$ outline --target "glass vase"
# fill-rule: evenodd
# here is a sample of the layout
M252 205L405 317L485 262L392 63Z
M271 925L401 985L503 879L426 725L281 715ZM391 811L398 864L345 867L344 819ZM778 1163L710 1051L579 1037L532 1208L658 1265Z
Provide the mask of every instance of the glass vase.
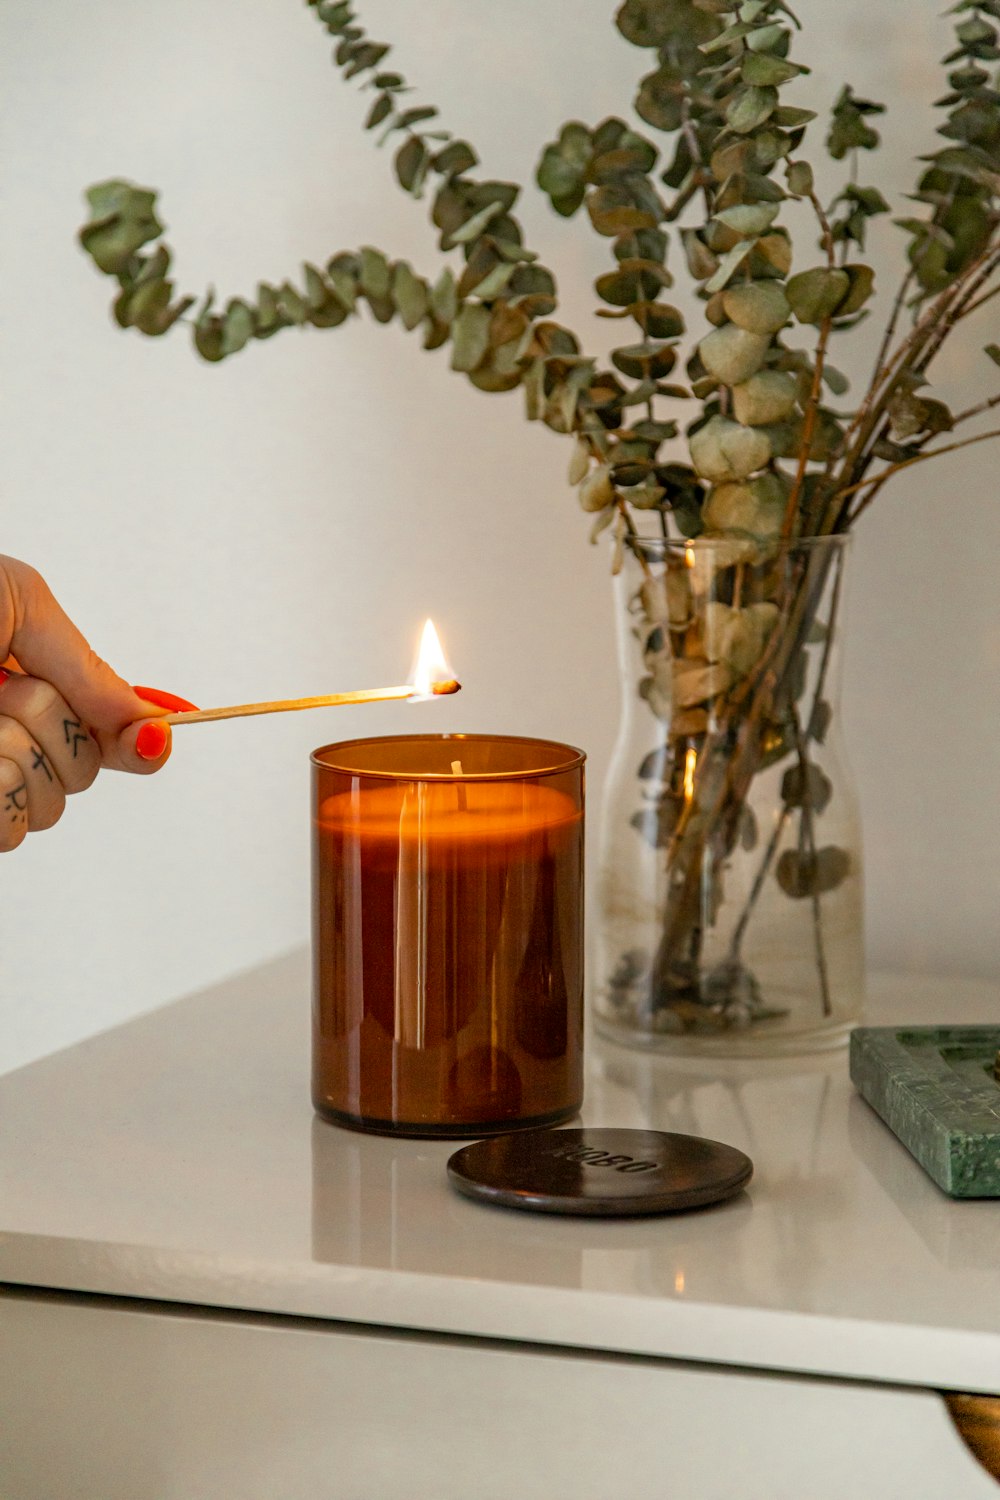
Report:
M747 539L633 540L616 581L623 716L605 787L591 973L597 1029L616 1040L684 1052L751 1054L805 1051L839 1045L862 1013L864 986L861 844L857 800L840 736L839 659L848 540L840 536L783 543Z

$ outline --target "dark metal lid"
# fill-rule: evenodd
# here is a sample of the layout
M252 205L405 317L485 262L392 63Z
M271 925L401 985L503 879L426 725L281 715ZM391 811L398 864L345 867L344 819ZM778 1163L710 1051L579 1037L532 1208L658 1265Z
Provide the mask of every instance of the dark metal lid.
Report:
M692 1136L639 1129L588 1128L580 1129L540 1129L495 1136L461 1148L448 1161L449 1181L464 1195L496 1205L558 1214L612 1217L663 1213L700 1207L727 1199L745 1187L753 1174L753 1163L743 1152L722 1143Z

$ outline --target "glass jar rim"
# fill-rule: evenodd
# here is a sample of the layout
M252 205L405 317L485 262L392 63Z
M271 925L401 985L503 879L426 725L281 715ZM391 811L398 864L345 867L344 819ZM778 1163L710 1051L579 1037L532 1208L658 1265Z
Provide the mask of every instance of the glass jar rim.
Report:
M311 753L310 761L317 770L327 770L367 779L435 783L537 780L581 769L586 761L586 752L565 743L541 737L505 734L471 733L418 733L360 737L319 747ZM458 747L472 743L504 743L551 752L544 764L522 768L455 772L370 768L351 763L350 750L366 746L393 743L412 746L420 742L436 745L453 744Z
M624 537L625 546L635 552L653 556L687 552L692 549L710 554L713 550L731 548L734 542L749 542L759 549L759 560L764 562L775 556L815 550L846 548L853 538L850 531L830 534L768 539L745 535L700 535L692 538L643 535L638 533Z

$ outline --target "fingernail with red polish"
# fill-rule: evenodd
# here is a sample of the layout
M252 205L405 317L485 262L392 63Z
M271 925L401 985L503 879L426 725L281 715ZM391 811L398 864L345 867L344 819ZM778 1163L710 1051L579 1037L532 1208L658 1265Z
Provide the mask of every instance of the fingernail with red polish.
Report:
M143 700L172 712L196 711L196 705L183 698L165 691L143 686L134 685L132 689Z
M2 685L11 675L9 671L3 668L0 668L0 685Z
M162 725L154 721L144 724L140 729L136 738L135 747L139 756L146 760L151 761L159 759L166 748L168 740L168 730Z

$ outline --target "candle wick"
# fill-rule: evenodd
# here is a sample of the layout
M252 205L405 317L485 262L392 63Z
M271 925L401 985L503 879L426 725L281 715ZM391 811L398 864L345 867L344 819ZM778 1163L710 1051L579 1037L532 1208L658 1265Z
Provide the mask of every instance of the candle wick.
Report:
M457 803L459 811L467 811L467 795L465 785L459 784L457 788ZM461 759L451 760L451 770L453 775L459 776L463 775L463 769Z

